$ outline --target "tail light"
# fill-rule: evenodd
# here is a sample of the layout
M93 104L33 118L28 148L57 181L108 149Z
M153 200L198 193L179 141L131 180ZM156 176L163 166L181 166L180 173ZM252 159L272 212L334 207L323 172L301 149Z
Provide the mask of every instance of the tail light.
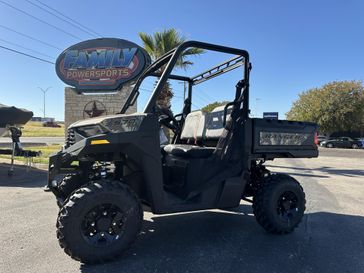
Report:
M316 131L314 138L314 144L318 145L319 143L318 137L318 133Z

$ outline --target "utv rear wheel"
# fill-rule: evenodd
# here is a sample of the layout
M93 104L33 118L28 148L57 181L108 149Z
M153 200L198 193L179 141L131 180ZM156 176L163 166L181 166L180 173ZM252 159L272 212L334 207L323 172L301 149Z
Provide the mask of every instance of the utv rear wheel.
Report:
M69 256L76 260L86 263L97 263L106 262L114 259L128 249L135 239L141 228L143 216L143 212L140 203L138 199L128 186L119 182L105 181L100 181L85 186L75 191L69 198L59 212L57 223L57 236L60 245Z
M257 221L267 232L277 234L286 234L292 232L298 225L301 221L305 210L305 194L299 183L293 178L287 175L281 174L272 174L271 176L265 177L261 187L257 192L253 199L253 211Z

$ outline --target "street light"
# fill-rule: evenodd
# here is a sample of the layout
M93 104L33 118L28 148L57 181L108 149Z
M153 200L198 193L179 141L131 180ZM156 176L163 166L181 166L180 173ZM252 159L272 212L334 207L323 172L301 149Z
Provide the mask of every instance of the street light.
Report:
M45 100L46 95L47 91L52 87L49 87L45 89L44 89L40 87L38 87L43 93L43 111L44 117L45 119L46 115Z

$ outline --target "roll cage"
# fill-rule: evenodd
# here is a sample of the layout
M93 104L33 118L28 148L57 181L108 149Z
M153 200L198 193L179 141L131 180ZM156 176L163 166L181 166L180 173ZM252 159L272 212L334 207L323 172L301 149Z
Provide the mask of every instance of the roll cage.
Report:
M188 41L171 50L158 59L147 68L139 77L131 93L120 112L121 113L125 113L129 106L134 104L139 94L139 87L145 78L151 76L158 77L159 79L142 113L151 113L155 111L156 101L164 85L168 79L178 80L187 82L188 86L188 91L187 98L184 102L183 112L182 114L186 115L191 112L192 92L193 86L201 83L244 65L243 79L238 82L235 98L228 106L243 102L242 112L243 116L247 118L249 114L249 76L251 68L251 65L249 61L249 53L245 50L217 45L196 41ZM235 57L226 61L192 77L171 74L173 69L181 55L185 50L192 47L212 51L236 55ZM164 65L165 67L162 73L158 72Z

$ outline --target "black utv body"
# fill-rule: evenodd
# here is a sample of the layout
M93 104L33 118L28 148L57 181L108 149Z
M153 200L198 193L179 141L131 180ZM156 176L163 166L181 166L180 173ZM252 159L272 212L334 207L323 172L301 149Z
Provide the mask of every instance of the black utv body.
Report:
M237 207L242 199L252 203L255 216L259 224L269 232L283 234L291 232L300 222L305 210L305 196L301 187L295 179L287 175L270 173L263 164L267 160L284 157L293 158L306 158L319 156L315 140L317 125L313 123L249 118L249 75L251 67L248 51L194 41L188 41L158 59L139 77L132 92L120 114L79 121L69 127L66 144L60 152L50 157L48 185L58 200L60 208L57 224L57 235L61 246L72 258L88 263L107 261L121 254L135 239L141 227L143 211L147 209L156 214L160 214L218 208L223 209ZM194 86L238 67L244 67L243 78L238 81L235 88L235 96L226 106L214 109L210 114L191 110ZM181 53L191 47L231 54L235 57L194 77L179 76L171 73ZM169 109L162 109L156 106L156 101L167 79L185 81L189 88L182 113L174 116ZM143 112L126 115L125 110L136 101L142 81L150 75L159 79ZM172 133L171 144L160 145L161 126L169 128Z

